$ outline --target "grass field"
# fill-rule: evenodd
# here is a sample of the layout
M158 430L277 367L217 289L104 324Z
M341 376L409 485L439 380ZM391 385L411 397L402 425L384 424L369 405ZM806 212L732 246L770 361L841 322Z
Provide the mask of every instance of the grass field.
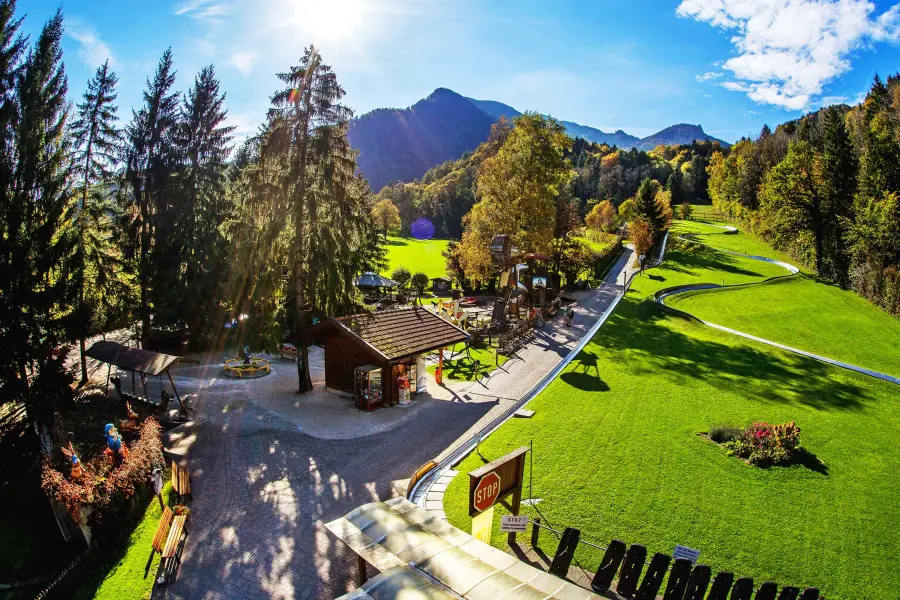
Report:
M667 304L709 321L787 345L900 377L900 320L884 312L854 293L817 280L805 273L795 277L768 282L763 285L725 290L704 290L674 296L666 300ZM703 223L676 221L672 230L705 244L738 252L789 261L791 260L744 233L729 234Z
M382 275L389 276L394 269L405 267L413 274L420 271L426 273L430 278L446 276L445 260L441 253L448 245L448 240L421 240L389 236L387 246L388 267Z
M123 548L123 556L103 575L89 578L73 596L78 599L113 600L121 598L148 599L151 594L160 559L160 555L154 552L149 570L146 570L151 553L151 546L162 512L156 497L150 499L144 514L135 527ZM163 497L168 499L167 504L172 507L175 503L175 495L168 481L163 488Z
M571 364L527 407L537 412L531 419L512 419L480 444L480 452L464 459L445 496L444 507L452 524L467 530L467 472L522 445L534 444L532 496L544 501L524 510L559 529L568 526L580 528L583 539L604 545L614 538L647 545L648 551L671 553L676 543L701 550L700 561L714 568L784 585L819 586L827 599L896 598L900 577L894 558L900 546L893 532L900 523L900 496L896 492L896 474L900 468L900 399L896 386L709 328L652 301L653 292L672 285L697 282L748 283L785 272L781 268L705 248L683 244L666 252L664 264L636 278L632 289L600 331ZM749 466L696 434L724 421L741 425L757 420L780 422L795 420L801 429L803 446L823 463L764 469ZM582 544L575 556L588 569L595 569L602 554ZM552 555L558 540L544 533L543 549ZM495 525L493 544L505 548L505 537Z

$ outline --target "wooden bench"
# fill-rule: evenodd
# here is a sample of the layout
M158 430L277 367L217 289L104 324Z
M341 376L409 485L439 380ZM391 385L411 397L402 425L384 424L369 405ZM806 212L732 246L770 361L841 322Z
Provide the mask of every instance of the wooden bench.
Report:
M191 489L191 479L188 468L180 466L173 460L172 464L171 477L172 486L176 493L179 501L188 496L193 500Z
M174 575L177 565L180 565L180 555L179 551L183 538L185 541L188 534L186 526L187 515L175 515L169 507L165 507L152 543L153 552L148 563L152 562L153 553L159 553L161 557L162 575L159 582L165 582L170 575Z

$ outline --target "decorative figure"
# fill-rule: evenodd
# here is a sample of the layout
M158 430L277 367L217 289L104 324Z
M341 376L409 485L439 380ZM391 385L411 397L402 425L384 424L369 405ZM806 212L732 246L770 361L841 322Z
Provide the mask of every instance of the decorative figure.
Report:
M125 407L126 407L127 419L120 421L120 429L123 431L134 431L138 426L139 415L131 408L129 401L126 400Z
M249 350L249 346L244 346L243 353L242 355L244 360L244 365L249 366L251 363L251 359Z
M107 450L104 452L109 454L118 453L125 459L128 455L128 451L126 446L122 440L120 435L112 423L105 424L105 434L107 442Z
M70 458L72 465L70 476L73 480L77 481L81 479L84 474L82 466L79 458L75 452L71 441L69 443L68 448L63 447L61 449L64 454Z

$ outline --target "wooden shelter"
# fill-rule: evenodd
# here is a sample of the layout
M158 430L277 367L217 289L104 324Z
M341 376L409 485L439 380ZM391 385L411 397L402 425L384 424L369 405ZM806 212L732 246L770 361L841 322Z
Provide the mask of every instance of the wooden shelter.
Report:
M147 396L146 400L150 402L146 386L146 376L160 376L164 373L168 378L177 400L182 402L168 369L180 357L127 346L119 343L110 341L100 341L95 343L85 352L86 356L108 364L107 388L109 380L109 371L113 365L119 370L130 371L134 380L134 373L138 373ZM132 390L136 389L133 381Z
M436 293L446 293L450 291L452 286L453 281L451 279L444 277L436 277L431 279L432 287L432 291Z
M325 378L327 387L355 394L359 394L357 370L362 370L370 379L375 369L380 369L381 392L379 401L385 405L397 404L400 398L399 377L408 376L414 393L416 377L422 375L416 370L424 367L424 361L416 361L423 354L469 340L469 334L423 307L398 308L367 314L361 314L338 318L330 318L307 330L305 342L325 345Z

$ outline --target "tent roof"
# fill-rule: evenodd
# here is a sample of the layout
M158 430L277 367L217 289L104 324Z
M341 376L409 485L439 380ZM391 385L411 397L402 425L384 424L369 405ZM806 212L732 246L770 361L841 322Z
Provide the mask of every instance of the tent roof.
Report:
M382 276L373 272L367 272L357 276L354 280L354 284L358 287L367 287L374 288L379 287L388 288L400 286L398 282Z
M85 355L96 360L114 365L123 370L139 372L154 376L161 374L174 362L180 358L176 356L125 346L116 342L108 341L95 342L85 353Z
M436 516L400 497L388 501L366 504L327 524L327 528L351 549L382 573L345 597L362 599L419 598L423 599L509 597L535 599L600 600L600 596L536 568L463 532Z

